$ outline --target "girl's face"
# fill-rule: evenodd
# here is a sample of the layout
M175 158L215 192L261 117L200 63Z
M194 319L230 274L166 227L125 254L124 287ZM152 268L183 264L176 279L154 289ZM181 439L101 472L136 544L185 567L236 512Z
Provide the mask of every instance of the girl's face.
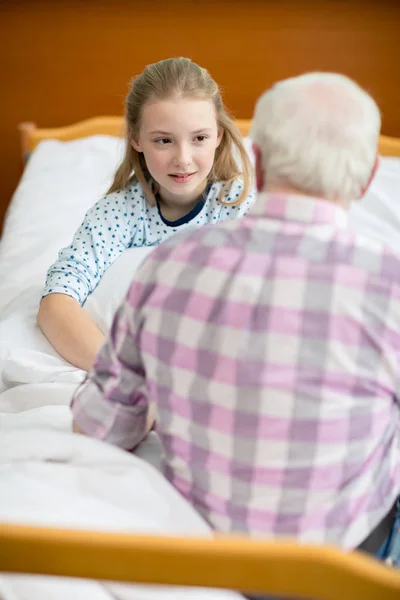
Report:
M204 190L208 177L213 165L215 152L222 139L222 131L218 130L214 106L210 100L187 98L177 98L146 103L142 110L139 138L131 141L133 146L138 152L143 152L149 172L160 187L160 195L164 202L177 206L188 206L199 197Z

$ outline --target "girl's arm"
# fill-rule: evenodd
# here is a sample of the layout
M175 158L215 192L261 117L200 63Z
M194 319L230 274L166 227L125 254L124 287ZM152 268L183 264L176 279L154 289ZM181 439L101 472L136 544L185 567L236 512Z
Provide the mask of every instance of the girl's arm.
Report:
M74 365L85 370L90 368L99 349L105 338L93 321L82 308L89 294L93 292L106 270L115 260L132 242L132 231L140 231L135 224L136 217L140 216L142 207L137 208L134 197L128 192L124 194L112 194L101 199L88 211L82 224L75 234L71 244L60 251L58 259L50 268L48 272L44 292L37 317L37 323L49 341L61 356Z
M75 299L65 294L53 293L42 299L39 309L37 320L39 326L48 340L63 358L80 369L87 370L92 366L96 355L104 340L104 336L92 320Z

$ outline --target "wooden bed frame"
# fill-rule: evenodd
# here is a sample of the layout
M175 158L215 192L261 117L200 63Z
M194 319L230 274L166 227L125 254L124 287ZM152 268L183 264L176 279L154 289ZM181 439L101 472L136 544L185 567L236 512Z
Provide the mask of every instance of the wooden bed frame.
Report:
M130 78L141 72L146 64L171 56L188 56L209 70L221 87L225 103L235 116L252 116L255 99L276 80L313 70L337 71L354 78L375 97L382 111L384 136L380 139L381 155L400 156L400 140L390 136L400 136L398 53L400 3L393 0L348 0L344 3L333 0L245 0L204 0L194 3L177 0L135 0L75 0L14 1L0 3L0 33L5 51L0 55L3 89L3 109L0 115L0 222L21 174L20 147L26 157L42 139L70 140L94 134L123 135L123 117L87 118L93 115L120 115ZM331 600L397 600L400 596L400 574L359 554L345 554L330 548L223 538L208 540L146 537L16 526L0 523L0 571L113 579L128 581L227 587ZM20 140L17 134L17 125L26 120L50 126L46 130L27 122L20 125ZM249 120L237 121L243 135L248 134Z
M21 150L24 161L41 141L48 139L56 139L62 141L67 141L94 135L107 135L120 137L124 135L124 121L123 117L111 116L105 116L88 119L68 126L56 128L39 128L33 123L21 123L19 126ZM400 157L400 138L385 136L380 136L379 151L382 156L391 156ZM236 123L242 135L246 136L250 133L251 119L237 119Z
M44 528L6 524L0 524L0 572L65 576L124 582L223 588L295 598L312 598L319 600L398 600L400 596L400 572L358 552L344 553L333 547L298 544L293 542L269 542L240 537L195 538L161 537Z

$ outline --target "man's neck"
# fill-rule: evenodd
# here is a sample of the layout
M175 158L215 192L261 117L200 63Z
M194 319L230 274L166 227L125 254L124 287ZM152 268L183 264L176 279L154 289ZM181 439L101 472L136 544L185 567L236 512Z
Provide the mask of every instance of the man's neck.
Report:
M323 200L327 202L330 202L340 207L345 210L348 210L349 207L347 203L338 199L333 200L324 198L320 196L308 193L309 192L302 191L290 186L277 185L272 183L265 185L264 189L260 190L260 193L266 193L288 195L292 195L305 196L319 200Z

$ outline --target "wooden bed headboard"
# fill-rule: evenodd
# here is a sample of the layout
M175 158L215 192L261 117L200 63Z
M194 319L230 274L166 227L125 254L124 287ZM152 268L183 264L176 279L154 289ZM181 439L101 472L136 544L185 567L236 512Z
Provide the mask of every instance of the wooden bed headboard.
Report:
M3 94L0 121L1 144L0 149L0 222L21 173L18 123L30 121L41 127L60 127L99 115L121 115L130 79L149 63L171 56L187 56L208 68L221 87L226 104L236 118L251 119L256 98L276 80L311 70L328 70L342 72L352 77L373 94L382 109L384 135L400 137L398 45L400 25L400 3L393 0L319 0L204 0L194 3L177 0L104 0L100 2L93 0L4 0L0 4L0 31L3 49L0 55Z
M117 137L121 137L125 134L124 117L108 116L110 117L97 117L89 119L73 124L62 127L52 128L39 128L33 123L23 123L19 125L22 157L23 161L25 161L38 144L43 140L50 139L54 139L62 141L68 141L94 135L109 135ZM387 156L400 157L400 137L380 136L379 147L379 153L383 156ZM235 122L242 136L248 136L251 128L251 119L236 119Z

